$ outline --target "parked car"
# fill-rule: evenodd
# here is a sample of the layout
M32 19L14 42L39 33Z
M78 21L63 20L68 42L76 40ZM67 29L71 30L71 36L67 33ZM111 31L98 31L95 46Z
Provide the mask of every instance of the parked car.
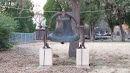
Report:
M111 38L111 35L110 34L106 34L102 35L103 34L99 34L95 35L95 40L98 40L103 39L103 40Z
M130 39L130 35L129 34L128 39Z

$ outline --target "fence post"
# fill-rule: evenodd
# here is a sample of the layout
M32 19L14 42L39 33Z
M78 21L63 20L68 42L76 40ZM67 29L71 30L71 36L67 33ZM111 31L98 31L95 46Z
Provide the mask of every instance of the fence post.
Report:
M20 34L20 40L22 43L22 34Z
M26 43L26 34L23 35L25 35L25 39L24 43Z
M34 37L33 37L36 42L36 32L34 32Z

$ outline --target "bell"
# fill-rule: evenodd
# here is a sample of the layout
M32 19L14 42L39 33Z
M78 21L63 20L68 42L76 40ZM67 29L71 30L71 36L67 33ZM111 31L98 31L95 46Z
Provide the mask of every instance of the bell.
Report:
M71 42L79 40L79 36L75 33L74 32L72 29L71 23L71 19L68 17L64 17L66 18L57 18L56 26L54 31L49 35L48 36L48 40L52 40L51 41L64 43L65 42Z

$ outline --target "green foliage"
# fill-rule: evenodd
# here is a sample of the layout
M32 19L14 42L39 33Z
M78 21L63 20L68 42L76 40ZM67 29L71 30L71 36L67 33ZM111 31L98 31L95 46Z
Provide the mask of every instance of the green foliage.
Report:
M119 7L122 12L121 11L122 15L121 13L122 17L122 22L124 22L124 21L128 24L130 24L129 21L129 15L128 11L126 14L126 9L127 9L129 5L130 7L130 0L82 0L80 1L81 5L80 3L81 7L80 5L81 9L80 7L81 12L84 11L98 11L96 12L89 12L81 13L80 16L80 24L82 25L86 23L90 25L94 25L100 20L101 20L104 15L104 13L105 12L99 11L97 10L107 9L111 9L110 11L106 11L105 13L107 12L107 20L111 29L113 29L116 23L115 20L116 22L116 16L113 15L114 8L112 8L116 5L119 6ZM45 11L61 11L63 7L64 7L66 11L70 11L71 9L71 5L70 5L68 0L66 4L63 0L47 0L47 2L44 8ZM47 25L52 15L56 13L49 13L44 12L44 15L47 21L46 22ZM54 28L55 24L56 21L55 20L52 24L52 28ZM109 4L112 7L110 8L109 8Z
M112 1L105 0L105 5L108 6L108 4L111 4L112 8L111 6L111 10L115 11L114 10L113 6L114 8L114 6L117 6L121 12L121 21L122 23L127 22L125 23L130 24L128 20L129 20L129 13L130 9L129 8L130 4L130 0L110 0ZM115 18L116 20L116 17Z
M123 9L124 9L123 12L124 10L123 14L124 12L123 16L124 22L128 25L130 26L130 0L125 4L125 5Z
M8 7L12 7L14 8L10 8L6 7L5 9L6 10L2 12L5 13L7 13L7 15L13 17L11 18L16 17L25 17L32 16L33 18L34 15L31 11L33 7L33 6L30 0L12 0L10 1L6 0L2 0L1 3L1 5L10 6ZM17 24L16 31L17 32L34 32L35 30L35 24L34 26L33 22L31 18L18 18L14 19L17 20L18 26ZM17 4L14 5L10 5L14 3L15 3ZM23 8L21 9L14 9L16 8ZM25 9L31 9L29 10L23 10Z
M97 11L99 10L103 9L102 8L100 1L96 0L97 1L81 1L81 11L96 11L98 12L94 12L82 13L81 16L81 24L85 24L86 23L90 25L94 25L102 18L103 12Z
M130 13L129 11L126 15L125 19L126 25L127 23L130 27Z
M64 0L47 0L47 2L45 6L44 7L44 11L61 11L63 7L65 10L65 11L69 11L67 12L71 11L71 6L68 0L62 1ZM80 19L81 23L80 24L82 25L86 23L92 25L93 25L98 21L100 20L102 16L102 12L98 12L96 13L81 13L80 17L81 15L81 21ZM100 1L93 1L89 2L85 0L82 0L80 1L81 5L80 3L81 7L80 5L81 9L79 10L84 11L91 11L98 10L102 8L101 5ZM44 15L46 19L46 24L48 24L50 19L55 13L47 12L48 13L44 12ZM54 29L56 21L55 19L52 23L51 27Z
M11 18L11 17L3 15L2 13L0 16L0 50L5 50L9 49L12 45L8 40L9 34L15 30L16 25L16 21L13 21L15 20Z
M65 10L66 11L70 11L71 10L70 7L69 2L65 0L66 1L62 0L47 0L47 2L44 7L44 11L60 11L58 12L62 11L63 7ZM44 12L44 15L46 19L46 24L48 25L49 22L51 18L55 13L53 12ZM52 22L51 26L51 30L53 30L55 28L56 20L56 19Z
M106 18L106 22L107 21L112 32L114 31L114 27L116 24L116 18L114 14L113 13L113 5L109 3L107 3L104 8L104 9L108 9L105 11Z
M17 26L16 29L17 27L16 32L21 32L30 33L35 31L35 25L33 23L32 19L28 19L24 18L26 19L14 19L17 20L19 25L17 25Z

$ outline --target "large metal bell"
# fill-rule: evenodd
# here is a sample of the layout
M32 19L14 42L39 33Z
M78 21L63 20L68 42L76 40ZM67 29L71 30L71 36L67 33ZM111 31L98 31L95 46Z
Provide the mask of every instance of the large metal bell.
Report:
M55 42L71 42L79 40L79 36L75 33L74 33L72 29L71 22L70 18L57 18L57 21L55 29L49 36L48 34L48 39Z

